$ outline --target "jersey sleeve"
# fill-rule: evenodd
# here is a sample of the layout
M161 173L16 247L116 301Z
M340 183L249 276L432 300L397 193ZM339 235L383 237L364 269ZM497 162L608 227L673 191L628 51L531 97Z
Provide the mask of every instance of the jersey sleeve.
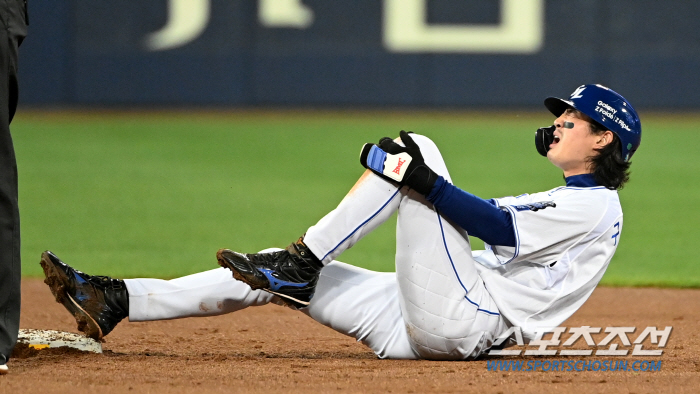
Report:
M467 231L469 235L482 239L485 243L495 245L516 246L512 222L509 211L498 208L495 200L484 200L453 185L442 177L439 177L427 199L439 210L440 214L450 219Z
M586 192L563 190L558 192L549 192L496 199L496 202L501 209L508 211L513 222L514 233L516 242L514 247L508 247L493 245L489 246L502 264L506 264L514 262L525 262L543 265L554 265L567 249L583 240L586 235L595 229L605 210L606 204L594 198L587 198Z

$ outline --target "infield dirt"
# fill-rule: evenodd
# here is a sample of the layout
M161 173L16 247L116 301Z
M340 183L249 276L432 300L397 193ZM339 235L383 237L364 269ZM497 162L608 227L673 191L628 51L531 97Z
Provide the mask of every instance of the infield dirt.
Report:
M496 372L487 370L487 360L455 362L380 360L364 345L322 326L300 313L274 305L252 308L224 316L141 323L122 322L105 340L103 355L64 350L18 351L9 364L11 374L0 377L0 393L119 393L302 392L383 392L416 393L430 392L529 393L553 392L562 393L696 393L700 391L700 290L681 289L629 288L602 287L597 289L585 305L562 326L622 327L635 326L638 330L629 337L633 341L646 326L674 327L662 356L627 357L512 357L511 360L626 360L630 363L637 360L663 361L661 370L652 372L596 371L572 372ZM76 332L74 319L52 297L48 288L40 279L23 280L22 328L49 329Z

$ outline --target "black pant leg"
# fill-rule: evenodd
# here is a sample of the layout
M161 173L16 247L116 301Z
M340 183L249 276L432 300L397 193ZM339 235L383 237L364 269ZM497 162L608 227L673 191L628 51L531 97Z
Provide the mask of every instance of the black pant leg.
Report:
M4 363L9 356L16 342L19 328L21 268L20 259L20 238L17 172L15 155L9 126L16 109L18 98L17 70L18 48L26 34L26 2L22 0L0 0L0 174L0 364Z

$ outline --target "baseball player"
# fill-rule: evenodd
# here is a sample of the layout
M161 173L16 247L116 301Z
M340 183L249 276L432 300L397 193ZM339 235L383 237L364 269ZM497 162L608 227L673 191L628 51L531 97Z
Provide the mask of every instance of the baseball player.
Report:
M76 316L80 328L97 339L109 333L123 317L138 321L217 315L273 301L297 308L317 321L365 343L381 358L458 360L473 359L487 351L500 336L516 325L526 338L534 338L538 331L559 326L585 302L601 279L619 243L623 224L618 191L628 179L629 161L641 142L641 124L636 112L620 94L600 85L583 85L567 99L548 97L544 104L556 117L553 125L536 131L536 150L563 172L566 184L544 192L485 200L454 186L437 146L427 137L401 131L399 139L382 138L378 144L363 145L360 161L367 170L336 208L308 229L305 235L285 249L269 249L256 254L243 254L222 248L216 255L221 268L172 280L146 279L121 280L86 275L69 267L48 251L43 254L42 263L53 294ZM334 260L388 219L397 211L395 273L377 273ZM487 244L484 251L472 251L467 233L482 239Z

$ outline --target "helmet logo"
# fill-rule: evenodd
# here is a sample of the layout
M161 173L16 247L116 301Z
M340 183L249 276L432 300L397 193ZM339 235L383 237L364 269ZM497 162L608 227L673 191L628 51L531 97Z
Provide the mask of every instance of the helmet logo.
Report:
M601 114L610 119L624 129L624 130L631 131L631 129L624 120L616 116L617 110L612 106L600 100L598 100L596 108L595 106L595 111Z
M586 86L580 86L573 92L570 98L573 99L583 98L582 97L581 93L586 89Z
M604 102L599 100L597 104L604 109L608 111L609 112L605 114L609 117L612 118L612 116L608 114L610 114L611 112L612 115L616 114L617 110L608 104ZM602 112L604 111L600 111L598 112Z

